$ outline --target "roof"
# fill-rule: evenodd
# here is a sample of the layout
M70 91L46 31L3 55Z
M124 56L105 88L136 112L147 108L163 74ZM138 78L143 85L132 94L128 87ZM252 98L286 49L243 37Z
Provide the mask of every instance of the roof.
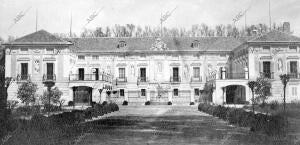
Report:
M12 42L6 43L3 45L12 45L17 44L15 45L22 44L73 44L69 42L61 39L50 33L44 30L39 30L39 31L32 33L17 39L16 40Z
M274 31L271 31L261 36L257 37L250 41L247 42L300 42L300 38L287 33L276 30L272 30Z
M113 38L101 37L97 38L73 38L69 40L75 44L70 48L77 52L109 52L132 51L145 51L149 50L150 52L152 46L156 43L157 38L151 37L146 37L136 38L132 37L120 38ZM243 43L239 40L233 38L223 37L164 37L160 39L165 44L169 51L190 51L194 50L199 51L230 51L239 46L239 45ZM126 47L122 48L117 47L120 41L124 41L126 43ZM191 46L196 39L199 43L199 47L196 48Z

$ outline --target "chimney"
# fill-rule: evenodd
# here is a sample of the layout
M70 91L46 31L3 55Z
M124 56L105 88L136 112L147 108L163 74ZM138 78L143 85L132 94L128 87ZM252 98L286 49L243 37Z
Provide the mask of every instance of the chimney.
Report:
M284 22L283 25L283 32L288 33L290 33L290 23L288 22Z

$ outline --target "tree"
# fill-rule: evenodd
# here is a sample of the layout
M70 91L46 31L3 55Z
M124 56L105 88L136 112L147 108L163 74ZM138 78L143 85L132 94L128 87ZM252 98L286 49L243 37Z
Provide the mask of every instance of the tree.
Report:
M255 89L255 94L257 95L256 99L258 102L262 102L262 104L265 104L265 100L271 95L271 90L270 92L271 86L271 84L267 78L261 77L259 79L258 77L256 81L257 83Z
M49 104L48 97L50 97L50 104L53 103L53 104L57 104L62 105L60 104L62 93L63 95L62 91L59 90L58 87L54 87L50 92L46 91L44 93L41 97L41 100L43 104Z
M283 99L284 103L284 111L285 113L286 105L286 88L288 81L289 83L290 76L287 74L283 74L279 76L281 77L280 78L282 82L283 86L284 96L284 101Z
M254 114L254 104L255 100L254 97L255 89L257 86L258 85L256 81L249 81L247 84L250 89L251 89L252 95L252 110Z
M37 90L37 85L34 83L30 81L26 81L25 83L24 81L18 89L17 94L17 98L19 98L22 102L23 104L24 102L27 107L29 103L35 102L35 94Z

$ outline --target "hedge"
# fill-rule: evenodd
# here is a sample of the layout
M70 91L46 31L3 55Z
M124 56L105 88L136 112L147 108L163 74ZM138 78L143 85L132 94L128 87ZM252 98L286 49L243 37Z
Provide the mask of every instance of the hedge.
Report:
M202 111L229 122L230 124L234 124L243 127L250 127L251 132L252 131L260 131L265 133L268 135L273 135L284 134L288 126L288 122L286 118L285 119L283 115L279 115L281 114L270 116L272 115L267 115L259 113L255 114L252 112L245 111L244 109L234 108L225 107L220 105L216 106L211 105L207 104L199 104L198 109L200 111Z

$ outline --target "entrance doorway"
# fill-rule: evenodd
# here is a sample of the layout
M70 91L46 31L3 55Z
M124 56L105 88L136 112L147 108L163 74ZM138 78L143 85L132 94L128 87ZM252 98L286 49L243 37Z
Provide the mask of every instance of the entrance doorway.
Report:
M244 86L238 85L229 85L231 86L226 86L224 89L225 92L226 90L226 97L225 95L226 99L223 101L226 101L226 104L243 104L247 102L245 102L246 100L246 90Z
M90 105L92 102L92 89L91 87L83 86L79 86L77 87L73 87L73 100L76 106L77 105Z
M140 81L142 82L146 82L146 68L140 68Z

